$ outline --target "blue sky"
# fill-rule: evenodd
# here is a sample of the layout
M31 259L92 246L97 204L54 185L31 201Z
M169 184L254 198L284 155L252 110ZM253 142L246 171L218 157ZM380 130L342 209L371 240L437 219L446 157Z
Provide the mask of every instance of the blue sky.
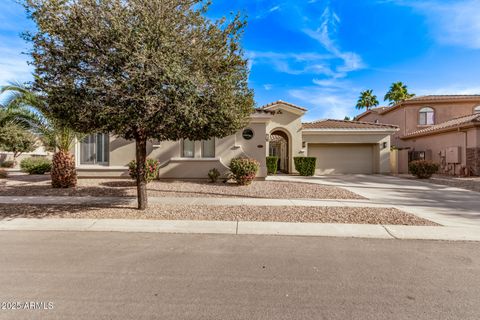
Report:
M228 14L233 11L240 11L248 16L248 24L243 41L245 51L251 65L250 84L254 90L258 106L277 100L283 100L308 108L306 120L326 118L341 118L358 114L354 107L360 90L373 89L381 101L390 84L395 81L403 81L416 95L431 94L480 94L480 4L480 0L329 0L214 0L208 15L213 18ZM21 54L28 48L18 34L33 27L26 17L22 8L12 0L0 0L0 85L13 81L31 81L30 67L26 64L27 57Z

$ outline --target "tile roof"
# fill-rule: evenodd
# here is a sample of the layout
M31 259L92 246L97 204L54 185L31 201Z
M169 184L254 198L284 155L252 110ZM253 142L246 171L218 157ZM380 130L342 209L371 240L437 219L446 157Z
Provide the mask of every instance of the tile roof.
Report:
M298 106L291 103L286 102L281 100L277 100L277 101L270 103L267 104L259 108L260 109L265 109L278 104L283 104L302 111L307 111L307 109Z
M406 100L405 102L424 101L448 100L465 100L476 99L480 100L480 94L473 94L469 95L433 95L415 96L411 98Z
M433 133L450 129L455 129L455 128L470 124L476 124L480 125L480 114L474 114L470 115L464 116L449 120L445 122L435 125L430 126L426 128L412 132L402 137L403 138L407 138L425 135Z
M348 129L352 130L361 129L398 129L398 127L393 125L372 123L370 122L365 122L344 120L326 119L302 124L302 129Z

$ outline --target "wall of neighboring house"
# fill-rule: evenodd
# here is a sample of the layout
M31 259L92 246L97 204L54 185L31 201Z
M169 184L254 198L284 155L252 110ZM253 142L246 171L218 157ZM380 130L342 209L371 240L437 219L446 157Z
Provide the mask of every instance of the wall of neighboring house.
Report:
M480 164L480 153L479 138L480 130L476 127L463 130L459 130L408 139L404 141L411 147L411 151L424 151L426 156L426 160L431 160L441 165L441 171L445 173L458 175L462 173L462 167L472 168L474 170L473 174L479 174ZM458 151L458 163L450 163L447 160L447 155L449 152L452 154Z
M222 173L227 172L229 164L232 158L241 156L255 158L260 162L260 169L256 177L264 178L267 174L265 155L266 145L265 132L266 134L266 126L265 121L253 121L246 127L251 129L254 133L252 139L248 140L244 139L242 135L243 129L228 137L215 139L215 157L211 158L206 158L202 157L202 141L195 141L194 146L194 158L189 158L183 157L183 141L165 141L161 142L149 141L147 144L147 157L157 159L160 163L160 178L207 178L207 174L210 169L216 168ZM100 166L82 165L78 167L79 176L128 176L126 167L131 160L135 159L135 143L115 136L110 136L109 145L109 163L105 166ZM75 149L78 157L79 149L78 145Z
M17 161L15 168L19 168L20 166L20 162L24 159L34 157L45 157L50 158L52 157L52 153L45 151L45 150L44 146L40 145L40 146L36 148L33 152L29 152L23 153L19 156L16 159L16 163ZM0 151L0 163L2 163L5 161L13 161L13 156L15 155L11 152Z

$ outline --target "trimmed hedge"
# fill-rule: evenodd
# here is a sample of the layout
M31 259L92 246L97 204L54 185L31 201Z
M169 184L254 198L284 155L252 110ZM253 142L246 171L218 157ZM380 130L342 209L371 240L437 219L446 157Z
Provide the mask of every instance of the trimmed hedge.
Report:
M33 174L37 174L41 175L51 171L52 167L52 162L48 159L44 157L34 157L30 158L26 158L21 161L20 166L21 170L31 175Z
M231 178L235 180L239 185L247 185L251 184L253 180L254 180L259 169L259 162L254 159L250 158L233 158L230 164Z
M9 160L2 162L0 165L1 168L13 168L15 164L15 162L10 160Z
M300 175L305 176L313 176L315 173L316 162L316 158L314 157L294 157L294 161L295 169L298 171Z
M154 180L158 177L159 167L160 166L159 161L155 160L156 159L147 158L146 163L146 167L145 176L147 183L148 183ZM135 180L137 179L137 167L136 160L131 160L128 165L129 169L129 174L132 179Z
M266 157L266 162L267 170L268 174L275 174L277 173L278 161L279 158L275 156L270 156Z
M431 161L425 160L416 160L411 162L410 162L408 166L410 173L419 178L420 179L426 179L430 178L433 174L438 172L439 170L439 166L438 164Z

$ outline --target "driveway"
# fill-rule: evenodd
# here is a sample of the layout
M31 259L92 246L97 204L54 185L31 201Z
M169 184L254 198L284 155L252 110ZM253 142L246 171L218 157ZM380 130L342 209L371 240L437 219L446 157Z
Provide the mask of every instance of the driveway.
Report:
M441 224L448 226L480 226L480 193L463 189L429 183L428 182L383 175L330 175L326 176L303 177L297 176L277 176L267 178L274 180L301 181L341 187L368 198L372 204L394 207Z

